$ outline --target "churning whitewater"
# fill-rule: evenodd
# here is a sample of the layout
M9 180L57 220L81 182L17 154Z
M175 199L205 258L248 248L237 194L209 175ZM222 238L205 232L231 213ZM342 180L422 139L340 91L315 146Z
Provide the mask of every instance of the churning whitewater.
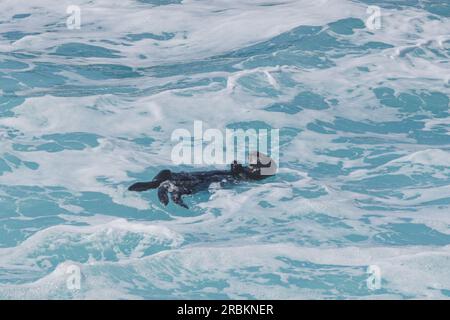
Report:
M0 299L209 299L213 298L272 299L427 298L450 299L450 63L450 7L447 0L280 0L61 0L0 1ZM189 210L175 204L161 205L155 192L136 193L127 190L136 181L150 181L160 170L183 171L226 170L226 165L174 165L171 160L171 133L179 128L191 130L195 121L202 121L205 128L230 129L279 129L279 159L277 175L264 180L239 183L230 188L210 184L209 189L182 198Z

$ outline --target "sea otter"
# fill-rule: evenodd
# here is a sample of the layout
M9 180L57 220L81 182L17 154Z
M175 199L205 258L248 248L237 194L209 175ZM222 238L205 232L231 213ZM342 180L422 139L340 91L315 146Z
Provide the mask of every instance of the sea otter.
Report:
M173 172L167 169L160 171L150 182L138 182L129 187L128 190L140 192L152 189L158 189L158 197L161 203L166 206L169 202L168 194L170 193L172 201L178 205L188 209L188 206L182 201L182 196L191 194L208 189L211 183L236 183L244 180L261 180L274 175L277 169L275 162L271 159L261 153L257 152L250 156L250 161L256 154L256 160L250 162L249 166L246 167L235 161L231 164L230 170L219 170L192 172Z

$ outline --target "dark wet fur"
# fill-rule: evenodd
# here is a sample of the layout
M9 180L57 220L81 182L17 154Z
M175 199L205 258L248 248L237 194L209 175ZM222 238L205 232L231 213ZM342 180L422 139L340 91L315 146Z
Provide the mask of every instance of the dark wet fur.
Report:
M151 189L158 189L158 197L161 203L166 206L169 202L169 192L173 202L178 205L188 209L188 206L182 201L182 196L195 193L199 191L208 189L211 183L236 183L243 180L261 180L269 176L263 176L256 170L241 165L234 162L231 166L231 170L224 170L202 171L189 173L185 172L174 173L169 170L162 170L154 177L152 181L146 182L139 182L132 185L127 189L130 191L142 192Z

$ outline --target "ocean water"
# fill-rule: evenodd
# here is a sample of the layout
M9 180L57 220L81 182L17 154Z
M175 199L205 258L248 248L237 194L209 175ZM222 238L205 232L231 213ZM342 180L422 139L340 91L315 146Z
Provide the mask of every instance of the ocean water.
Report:
M216 298L273 299L450 299L450 6L448 0L314 0L158 0L30 0L26 1L0 0L0 299L212 299ZM232 188L215 188L184 199L192 209L160 205L154 192L132 193L126 190L133 182L151 179L162 168L182 170L171 163L171 132L179 127L191 130L195 119L210 127L280 128L279 174L259 183L243 183ZM69 29L66 24L68 5L78 6L81 12L80 29ZM370 6L381 8L380 28L370 27ZM208 165L184 166L186 170L211 169Z

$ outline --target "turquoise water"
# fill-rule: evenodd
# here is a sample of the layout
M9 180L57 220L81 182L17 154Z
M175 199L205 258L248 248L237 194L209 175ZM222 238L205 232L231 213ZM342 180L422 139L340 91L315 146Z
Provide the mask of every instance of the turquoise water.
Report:
M21 2L3 0L0 5L0 299L86 299L247 298L251 299L450 298L450 119L449 110L450 76L450 7L447 0L348 1L340 0L306 1L228 1L75 0L55 2L40 0ZM197 119L209 128L280 129L280 168L277 175L260 183L244 183L232 188L215 188L184 199L191 209L159 204L155 191L138 194L125 191L130 184L151 178L162 168L182 170L171 163L172 130L179 128L191 129ZM81 10L81 28L72 30L66 27L67 5L78 5ZM368 5L381 8L381 29L366 27ZM380 286L374 288L367 285L369 265L380 268ZM73 265L80 269L80 287L73 288L67 285ZM182 166L188 170L211 169L208 165Z

